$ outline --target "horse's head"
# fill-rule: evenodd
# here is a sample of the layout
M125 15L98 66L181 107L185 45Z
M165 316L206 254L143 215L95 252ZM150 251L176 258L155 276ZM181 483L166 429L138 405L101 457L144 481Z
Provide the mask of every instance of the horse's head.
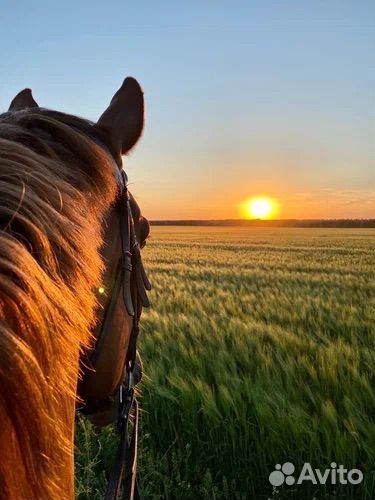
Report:
M79 395L89 413L103 410L121 385L125 375L135 368L135 343L142 306L147 305L146 289L150 288L140 259L140 248L144 246L150 227L127 188L122 159L136 144L143 130L144 116L143 92L135 79L126 78L97 123L37 106L29 88L22 91L13 99L8 112L0 116L0 220L3 230L0 237L0 330L7 332L0 337L0 410L4 432L0 432L0 446L10 452L0 463L0 497L71 498L73 494L72 459L73 451L72 435L79 356L81 352L81 372L85 373L79 385ZM25 403L30 410L27 422L12 418ZM14 463L22 462L15 475ZM25 390L18 396L19 386ZM8 447L8 438L14 444Z
M39 131L37 125L38 117L50 118L70 127L92 142L96 152L98 147L110 163L116 162L119 170L123 169L123 156L128 154L134 148L142 133L144 125L144 101L142 89L135 79L128 77L113 97L108 107L102 114L97 123L93 123L75 116L40 108L34 99L30 89L25 89L17 94L11 103L9 108L10 112L20 111L24 113L15 115L8 121L24 124L36 132L35 141L38 137L38 130L41 134L40 139L45 140L54 139L40 123ZM134 197L130 194L132 209L136 232L140 242L145 242L149 232L149 226L147 220L142 216L141 211ZM76 153L76 147L70 152L68 144L62 144L68 154ZM112 235L108 234L109 240Z

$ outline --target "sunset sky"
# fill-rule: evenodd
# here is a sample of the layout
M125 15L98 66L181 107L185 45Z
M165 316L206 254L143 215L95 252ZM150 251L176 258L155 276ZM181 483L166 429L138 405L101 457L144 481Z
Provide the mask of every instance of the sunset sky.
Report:
M369 0L219 1L158 2L144 1L16 2L2 1L0 106L5 111L16 93L24 87L31 87L38 104L97 120L126 75L135 76L143 86L147 103L147 123L143 138L126 163L132 190L137 197L145 215L152 219L240 218L244 200L265 195L277 201L279 218L357 218L374 217L374 193L373 2Z

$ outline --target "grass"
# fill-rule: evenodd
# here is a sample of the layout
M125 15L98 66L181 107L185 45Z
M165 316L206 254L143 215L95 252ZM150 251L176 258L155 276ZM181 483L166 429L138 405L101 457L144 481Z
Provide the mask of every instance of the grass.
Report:
M152 308L144 313L140 346L145 368L141 391L142 429L139 472L143 497L148 500L211 500L284 498L365 500L374 498L375 403L374 398L374 231L369 229L218 228L197 227L154 227L144 254L147 268L153 283ZM77 437L77 488L79 500L103 498L105 473L114 452L115 437L111 429L97 432L85 422L79 422ZM333 462L364 471L362 485L328 486L306 484L273 489L267 478L277 463L293 462L299 471L305 461L323 470Z

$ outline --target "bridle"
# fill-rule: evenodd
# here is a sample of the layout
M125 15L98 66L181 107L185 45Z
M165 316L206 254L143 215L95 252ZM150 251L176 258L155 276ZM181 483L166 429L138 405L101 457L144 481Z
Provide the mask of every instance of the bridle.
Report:
M128 500L139 499L139 495L136 476L139 417L139 409L137 400L135 396L135 385L139 381L141 374L137 373L137 342L139 331L139 322L142 307L148 307L149 303L146 291L152 288L144 270L131 207L130 197L127 186L127 177L125 171L113 160L113 168L118 183L119 193L114 208L118 210L121 241L121 254L118 260L115 280L110 297L105 308L104 315L94 349L88 354L83 364L87 367L88 362L95 370L95 364L101 352L107 348L110 331L111 317L118 301L122 299L127 315L132 318L132 325L127 350L118 354L123 357L123 377L114 394L110 393L99 401L91 401L78 408L79 413L86 415L92 415L115 398L117 407L116 425L119 436L119 442L107 485L105 500L118 500L122 485L122 498ZM108 149L100 142L95 139L98 144L109 153ZM83 384L88 373L84 368ZM90 377L95 377L95 372L91 369ZM132 426L131 437L129 433L129 427Z

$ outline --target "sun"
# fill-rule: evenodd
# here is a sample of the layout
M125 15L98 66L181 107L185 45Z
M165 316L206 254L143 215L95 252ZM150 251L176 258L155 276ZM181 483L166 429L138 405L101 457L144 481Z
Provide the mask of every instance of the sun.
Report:
M275 215L276 209L276 204L271 198L265 197L257 197L247 200L244 204L244 211L247 218L256 219L268 219Z

